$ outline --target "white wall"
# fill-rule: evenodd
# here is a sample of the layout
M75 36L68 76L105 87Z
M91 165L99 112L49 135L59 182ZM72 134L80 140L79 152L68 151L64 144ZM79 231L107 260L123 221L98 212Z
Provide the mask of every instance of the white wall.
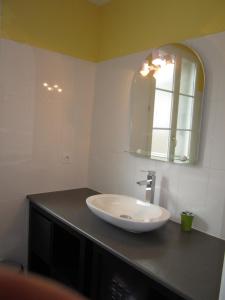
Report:
M89 151L91 116L93 100L95 72L95 64L47 51L34 48L11 41L1 40L0 45L0 258L12 258L22 262L26 262L26 203L25 196L30 193L35 193L87 186L88 157ZM58 83L63 89L63 93L49 92L42 86L43 82ZM71 163L67 164L63 162L63 155L70 154Z
M124 151L128 149L129 139L129 93L134 72L140 67L143 61L148 55L151 50L140 53L103 62L98 65L96 79L96 90L92 129L92 137L90 157L89 182L90 187L104 193L117 193L126 194L144 199L144 188L137 185L136 181L144 179L146 174L141 173L141 169L150 170L155 170L157 175L157 182L156 201L170 210L173 220L179 221L181 210L192 210L196 215L194 226L200 230L224 239L225 235L225 108L225 33L222 33L186 42L198 51L205 65L206 77L206 83L204 105L204 115L202 129L202 136L199 165L190 167L160 162L134 157Z
M129 139L129 94L133 75L149 52L144 52L100 63L95 74L96 65L91 63L3 39L0 43L0 242L0 257L11 258L26 262L26 194L87 186L102 192L121 193L144 198L144 188L136 185L136 181L145 178L145 174L141 173L142 169L154 169L157 173L157 184L156 201L168 208L172 213L173 219L178 221L181 210L188 209L196 213L195 228L225 239L225 140L224 136L225 126L225 86L224 82L225 70L225 33L186 42L199 52L205 63L207 80L200 160L199 164L194 167L175 165L134 157L124 151L128 149ZM64 89L62 94L48 92L42 87L42 82L57 83ZM95 89L95 101L92 126L92 140L89 161L89 182L88 179L88 162L92 108ZM69 154L72 162L66 165L63 161L63 154Z

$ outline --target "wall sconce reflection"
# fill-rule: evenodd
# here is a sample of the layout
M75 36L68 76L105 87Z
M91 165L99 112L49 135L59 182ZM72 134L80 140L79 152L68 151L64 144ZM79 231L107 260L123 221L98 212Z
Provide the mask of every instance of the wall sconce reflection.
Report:
M44 82L43 85L48 91L52 91L52 92L56 91L60 93L63 91L61 87L57 84L52 85L54 86L48 84L47 82Z

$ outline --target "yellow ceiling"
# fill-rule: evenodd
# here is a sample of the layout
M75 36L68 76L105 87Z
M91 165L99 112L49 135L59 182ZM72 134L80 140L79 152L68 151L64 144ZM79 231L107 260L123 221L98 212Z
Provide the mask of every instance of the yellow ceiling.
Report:
M101 7L101 24L99 54L100 60L106 60L111 58L130 54L148 49L152 47L157 47L167 43L178 42L188 39L225 31L225 0L190 0L186 1L176 0L165 1L147 0L113 0L108 4Z
M98 60L99 21L99 7L85 0L3 0L3 6L2 37L28 44L37 47L55 51L87 60L94 61Z
M218 32L225 31L225 0L192 0L186 1L174 0L166 1L144 0L111 0L106 4L98 6L89 1L97 2L101 5L103 0L37 0L3 0L1 37L29 44L38 47L56 51L80 58L92 61L100 61L144 50L171 42L177 42L186 39L211 34Z
M112 0L87 0L90 2L95 4L99 6L106 4Z

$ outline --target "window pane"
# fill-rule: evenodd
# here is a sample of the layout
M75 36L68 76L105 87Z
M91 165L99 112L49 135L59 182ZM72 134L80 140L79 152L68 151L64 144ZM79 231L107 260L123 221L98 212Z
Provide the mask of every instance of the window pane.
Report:
M187 58L182 58L181 71L180 91L180 93L188 95L194 95L195 82L196 74L196 65L192 61L185 59Z
M174 64L168 64L164 66L163 66L157 73L155 77L156 79L156 88L164 89L167 90L171 91L173 90L174 72Z
M191 133L190 131L181 131L177 130L176 135L176 139L175 156L175 160L186 161L190 158L190 152L189 154Z
M170 134L170 130L160 130L154 129L152 135L152 144L151 155L160 159L167 160L169 155L169 146Z
M193 107L194 99L191 97L184 96L180 95L179 100L178 110L177 127L179 129L191 129L192 125L193 113Z
M156 128L170 128L171 124L171 118L172 98L172 94L173 93L156 90L155 95L154 111L153 122L153 127Z

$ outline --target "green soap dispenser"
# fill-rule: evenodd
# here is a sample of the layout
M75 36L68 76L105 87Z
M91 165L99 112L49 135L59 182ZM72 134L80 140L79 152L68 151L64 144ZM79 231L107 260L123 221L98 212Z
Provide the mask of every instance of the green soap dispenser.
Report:
M192 226L194 215L193 213L188 211L185 211L181 213L181 227L182 231L188 232L191 231L192 227Z

